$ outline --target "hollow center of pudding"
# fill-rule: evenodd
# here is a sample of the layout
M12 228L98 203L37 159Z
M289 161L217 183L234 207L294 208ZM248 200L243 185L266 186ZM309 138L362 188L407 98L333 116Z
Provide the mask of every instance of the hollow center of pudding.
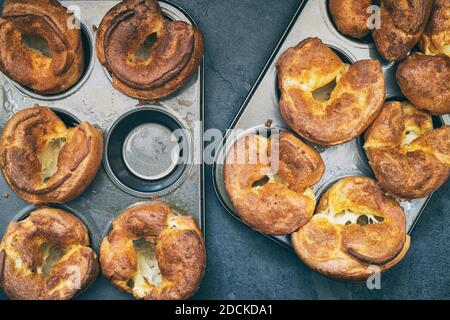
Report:
M42 37L35 35L26 34L22 34L22 42L26 47L30 49L36 54L45 57L50 58L52 57L52 53L49 46L47 41Z
M252 188L254 188L258 189L269 183L276 183L287 186L289 185L282 177L276 174L270 173L266 175L265 175L261 178L260 179L253 182L252 184Z
M42 274L46 276L48 276L56 263L64 256L64 252L62 249L55 246L49 243L45 243L41 246L40 250L43 257L43 263L36 271L37 273Z
M401 146L409 145L415 140L421 136L433 130L434 126L432 117L428 114L421 111L417 110L408 103L402 103L404 116L404 126L401 138Z
M418 138L419 136L416 132L407 130L406 129L402 137L401 145L408 145Z
M153 33L148 36L145 39L142 43L136 50L135 54L132 56L130 56L131 61L129 62L135 62L133 61L142 62L147 61L150 56L151 53L154 45L157 39L157 33Z
M159 268L156 253L156 244L152 242L148 241L144 239L140 239L132 242L137 253L137 266L138 270L133 280L133 284L132 288L135 293L140 297L144 297L152 285L153 286L159 287L163 282L162 274Z
M66 142L66 139L63 137L59 137L57 138L53 138L47 141L40 153L37 156L39 161L41 165L41 182L44 183L48 181L56 172L58 169L58 160L59 154Z
M325 102L329 100L331 97L332 92L333 92L336 87L337 83L337 82L336 78L334 80L327 84L313 91L313 95L314 99L321 102Z
M409 145L410 144L415 140L426 133L432 130L433 129L433 125L431 120L426 123L424 123L423 128L419 123L415 123L414 120L408 119L406 119L404 129L402 133L401 144L401 146Z
M384 218L373 214L357 212L350 209L346 209L338 213L334 213L330 211L325 213L319 213L315 215L319 217L327 219L333 224L341 225L346 226L352 224L357 224L363 226L372 224L376 224L384 221Z
M173 132L169 128L157 123L146 123L134 128L127 136L123 145L123 158L126 166L133 174L142 179L147 180L156 180L164 178L172 172L179 162L181 152L178 140Z

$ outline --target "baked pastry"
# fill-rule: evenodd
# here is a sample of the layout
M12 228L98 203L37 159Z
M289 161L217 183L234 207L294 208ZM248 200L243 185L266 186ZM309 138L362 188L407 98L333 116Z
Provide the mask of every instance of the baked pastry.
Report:
M380 115L365 134L365 149L371 165L380 186L386 191L403 198L420 198L428 196L446 182L450 174L450 126L446 125L440 128L433 129L433 122L430 115L409 105L398 102L388 102L384 107Z
M284 235L292 233L309 221L314 211L316 203L316 198L310 186L319 182L323 175L325 167L320 154L313 148L305 144L290 133L282 131L278 134L274 134L268 139L262 136L254 134L246 136L236 141L229 151L224 168L224 179L225 187L237 213L249 226L258 231L273 235Z
M52 208L40 208L32 212L25 220L11 222L0 245L0 286L9 298L19 300L67 300L72 298L77 294L85 290L96 278L98 274L98 264L96 254L89 246L89 239L86 227L76 218L63 210Z
M423 52L428 55L433 55L443 53L450 57L450 1L446 0L434 0L434 3L427 27L421 39L420 45Z
M5 0L2 15L0 19L0 70L16 82L31 89L40 94L53 94L62 92L73 86L81 77L84 66L84 56L80 30L75 28L69 28L67 21L71 18L70 13L56 0ZM46 41L51 54L47 55L24 44L23 40L24 36L40 37Z
M402 92L413 105L420 109L426 110L434 114L446 114L450 113L450 57L444 54L431 55L427 55L419 53L413 53L399 65L396 75L399 86Z
M398 67L396 76L399 85L403 93L412 104L416 107L430 112L437 115L450 113L450 2L437 0L434 4L427 28L422 37L420 45L424 54L418 53L413 53L404 61Z
M355 38L363 38L369 34L371 30L369 28L368 23L370 16L370 12L367 11L368 7L372 5L372 0L329 0L329 9L337 28L342 34Z
M399 204L393 199L385 195L372 179L364 177L347 177L334 184L321 198L315 213L311 220L307 224L292 235L292 244L297 254L303 262L313 269L325 275L339 279L358 282L365 280L377 271L382 272L393 267L403 259L410 245L410 238L406 234L406 220L405 215Z
M404 61L399 66L397 70L397 81L403 93L414 106L420 109L426 110L434 114L445 114L450 113L450 5L449 1L434 1L433 10L426 30L422 37L421 43L421 47L424 54L418 53L413 53Z
M418 42L421 38L427 24L433 4L433 0L381 0L381 28L373 31L373 38L378 51L385 60L390 61L398 61L403 60Z
M114 87L128 96L139 99L154 100L168 96L182 86L192 75L197 70L203 55L203 37L198 29L184 22L178 21L167 21L162 14L157 0L124 0L109 11L103 19L97 31L97 56L102 65L107 68L112 75ZM137 51L150 35L154 35L156 39L148 57L140 56Z
M16 194L25 200L34 204L51 203L65 203L79 196L93 180L100 166L103 152L103 137L101 131L84 121L74 128L68 128L49 107L35 106L18 112L7 122L0 138L0 168L6 181Z
M206 254L202 234L192 217L176 215L169 204L160 202L153 202L140 204L129 209L113 221L112 229L102 242L100 250L100 260L103 274L108 279L118 288L132 294L137 298L151 300L176 300L187 299L197 291L204 273L206 262Z
M295 47L289 49L282 54L277 63L279 86L281 93L281 98L279 104L282 117L289 126L300 135L308 140L321 145L335 145L347 142L355 138L363 132L375 118L379 114L385 98L385 85L380 63L376 60L365 60L356 62L349 66L342 61L335 53L318 38L308 38L300 43ZM335 81L336 85L329 98L324 101L315 98L314 93L319 89L331 84Z

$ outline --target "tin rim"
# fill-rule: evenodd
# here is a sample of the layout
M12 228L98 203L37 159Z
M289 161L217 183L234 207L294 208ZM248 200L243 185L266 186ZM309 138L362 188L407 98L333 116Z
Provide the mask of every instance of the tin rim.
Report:
M67 127L74 127L80 124L81 122L81 120L70 112L66 110L59 108L54 107L50 107L50 108ZM65 118L67 119L62 118L61 116L67 117ZM71 122L70 124L67 120L70 120Z

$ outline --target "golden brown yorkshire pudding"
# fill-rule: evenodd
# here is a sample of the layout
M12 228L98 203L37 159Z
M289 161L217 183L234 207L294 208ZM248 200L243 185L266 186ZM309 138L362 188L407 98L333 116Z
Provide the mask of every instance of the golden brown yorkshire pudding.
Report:
M316 150L308 146L287 131L272 135L269 139L255 134L246 136L236 141L228 153L224 170L225 187L237 213L249 226L258 231L274 235L285 235L294 232L308 221L313 213L316 203L315 195L310 187L321 180L325 167L322 159Z
M55 0L4 0L3 15L0 18L0 70L12 79L22 85L30 88L38 93L45 94L59 93L73 86L81 77L84 65L83 47L79 29L69 28L68 23L70 15L65 7ZM24 36L38 37L45 40L50 52L49 56L28 46L24 42Z
M381 0L381 28L373 31L373 38L378 51L385 60L390 61L399 61L404 59L412 48L418 43L425 29L431 10L433 4L433 0Z
M406 233L406 219L403 211L398 203L390 197L386 196L373 180L365 177L349 177L341 180L332 186L322 197L313 217L307 224L292 235L292 244L299 257L311 268L325 275L343 280L356 281L363 281L378 271L382 272L392 267L402 260L409 248L410 240Z
M281 114L288 125L301 136L315 143L323 145L335 145L347 142L355 138L363 132L375 118L379 114L385 98L385 85L380 63L375 60L363 60L348 66L327 46L317 38L310 38L303 41L295 47L289 49L282 54L277 63L279 86L281 93L281 98L279 103ZM336 85L328 100L316 99L315 94L317 90L333 84L335 81Z
M372 0L329 0L329 9L338 30L343 34L355 38L362 38L368 35L371 31L369 28L368 23L370 16L370 12L367 11L368 7L372 5Z
M86 227L76 218L63 210L52 208L43 208L33 211L25 220L11 222L0 245L0 286L9 298L20 300L66 300L70 299L80 292L85 290L96 278L98 274L98 264L96 254L89 246L89 239Z
M97 32L97 55L99 60L112 74L114 87L128 96L140 99L155 100L169 95L181 87L191 76L197 70L203 55L203 37L198 29L184 22L178 21L166 21L161 12L158 2L154 0L124 0L109 11L103 19ZM157 37L147 58L138 54L138 50L150 35Z
M398 66L396 77L402 92L415 107L426 110L434 114L445 114L450 113L450 57L444 54L433 55L427 55L419 53L413 53Z
M428 24L420 43L422 51L428 55L433 55L443 53L450 57L450 1L446 0L434 0L434 4Z
M364 146L374 172L380 186L394 195L405 198L420 198L428 196L446 182L450 174L450 126L447 125L433 130L433 123L430 115L406 104L402 106L400 102L390 102L385 105L380 115L366 133Z
M157 300L176 300L187 299L197 291L203 276L206 263L206 254L202 234L192 217L176 215L169 204L158 202L151 202L137 205L128 210L116 219L108 236L103 239L100 250L100 260L103 274L116 286L140 299Z
M3 130L0 140L0 167L6 181L15 192L26 201L36 204L49 203L62 203L70 201L80 195L88 186L94 178L101 163L103 151L103 137L101 131L85 121L73 128L67 128L63 122L48 107L35 106L18 112L8 121Z

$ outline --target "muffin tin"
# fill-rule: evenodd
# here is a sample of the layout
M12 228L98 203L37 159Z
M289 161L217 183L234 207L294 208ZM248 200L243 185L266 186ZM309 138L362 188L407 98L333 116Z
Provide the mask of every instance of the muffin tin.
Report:
M377 59L381 62L385 80L388 100L405 100L396 82L395 74L398 63L385 62L378 53L373 43L370 36L362 40L354 40L339 33L333 22L328 9L328 0L309 0L301 3L289 25L247 98L234 119L227 134L217 151L213 171L213 179L216 192L221 202L228 212L242 221L236 213L225 189L224 182L224 159L230 147L239 137L257 132L263 133L281 129L288 130L281 116L278 105L280 94L277 80L276 63L280 55L287 49L296 45L301 41L309 37L318 37L331 48L347 63L365 59ZM374 177L363 148L364 141L362 135L352 141L341 145L330 147L319 146L304 140L302 140L316 148L321 155L326 165L326 170L322 180L312 188L319 200L327 189L337 181L346 176L359 175ZM406 214L407 220L407 230L409 234L432 196L427 198L408 201L403 199L399 201ZM291 248L290 236L267 236L285 247ZM436 128L450 122L450 115L432 117Z
M143 201L159 200L169 202L178 214L193 216L204 234L204 178L202 153L203 115L204 111L203 100L203 65L181 89L169 97L154 103L140 101L130 98L113 88L109 74L97 60L95 52L95 31L106 12L120 1L93 1L75 0L60 2L66 7L74 6L81 14L81 29L85 51L85 69L82 78L75 86L60 94L43 96L21 86L0 73L0 128L17 111L38 104L51 107L68 126L73 126L82 121L87 121L101 128L105 135L105 146L104 163L90 187L77 199L62 206L56 206L74 214L84 222L89 230L92 246L97 253L103 236L109 231L111 221L129 207ZM0 232L2 236L11 220L25 218L34 208L18 197L0 177ZM101 276L90 288L78 297L82 299L134 299L129 295L121 292ZM168 19L179 20L195 25L194 20L180 7L167 1L159 1L163 12ZM149 136L157 140L152 148L142 143ZM161 163L147 168L143 158ZM164 166L160 165L170 157L175 160L174 165ZM0 289L0 299L6 298Z

